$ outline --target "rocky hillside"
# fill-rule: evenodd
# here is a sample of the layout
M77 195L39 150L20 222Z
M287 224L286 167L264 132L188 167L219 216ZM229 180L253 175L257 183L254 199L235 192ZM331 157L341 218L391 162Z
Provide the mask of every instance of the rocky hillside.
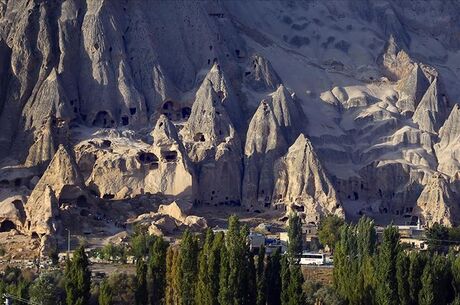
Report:
M413 222L454 224L459 222L460 166L460 51L460 3L453 1L313 1L221 1L79 0L50 1L34 0L1 0L0 8L0 231L15 227L24 233L46 235L59 230L60 212L66 204L84 206L103 201L126 201L147 194L161 194L191 201L196 206L241 206L244 211L263 212L272 209L300 212L307 221L315 222L327 212L352 218L366 213L380 221Z

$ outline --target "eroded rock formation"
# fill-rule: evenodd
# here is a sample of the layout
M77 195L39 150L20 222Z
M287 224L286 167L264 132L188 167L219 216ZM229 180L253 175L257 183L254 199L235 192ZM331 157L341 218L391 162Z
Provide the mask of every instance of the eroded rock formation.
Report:
M276 183L273 193L273 201L282 208L284 204L288 211L297 211L304 215L307 222L318 222L321 216L329 214L335 214L343 217L344 216L342 207L335 190L320 162L308 138L301 134L289 149L287 154L278 161L275 167L275 179Z

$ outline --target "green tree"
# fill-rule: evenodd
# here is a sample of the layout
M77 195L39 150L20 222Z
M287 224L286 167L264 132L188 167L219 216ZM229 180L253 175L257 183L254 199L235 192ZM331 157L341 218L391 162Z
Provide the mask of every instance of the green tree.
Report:
M210 259L213 243L214 235L212 230L208 229L206 232L205 242L199 256L199 263L198 280L196 294L196 304L209 305L213 305L212 294L212 286L209 270L210 272Z
M433 255L432 258L432 268L434 278L435 294L437 304L447 304L451 303L454 299L455 295L454 290L452 285L453 277L451 273L451 269L450 260L446 256L442 255Z
M130 252L134 257L137 260L148 256L150 250L156 238L155 236L152 236L148 234L148 233L141 229L137 229L133 236L131 237L130 242L130 248L131 246ZM142 229L142 226L138 227Z
M113 296L113 292L111 287L107 279L104 279L100 285L98 300L99 305L111 305L112 303Z
M434 305L436 304L435 291L434 292L435 287L434 282L432 268L432 262L428 261L425 266L423 272L421 281L422 285L421 289L419 293L419 305Z
M267 301L266 295L267 289L267 281L266 283L267 278L265 272L266 271L265 264L265 248L263 245L260 249L258 254L256 274L257 286L257 297L256 304L259 305L265 305Z
M249 293L253 293L255 291L249 291L247 287L253 285L253 278L248 277L248 269L252 265L247 261L252 258L248 255L249 251L248 240L249 229L245 226L241 226L238 217L233 215L229 217L229 224L227 233L225 237L225 247L223 248L220 273L220 287L219 298L221 305L240 305L245 304L250 296ZM251 287L255 290L255 286Z
M189 305L194 304L196 288L198 255L198 246L196 238L192 234L188 229L183 234L180 246L180 273L179 277L180 289L179 287L180 295L180 305Z
M304 303L304 299L302 287L304 281L300 265L296 264L291 266L290 271L290 279L288 287L289 300L288 303L290 305L295 305L302 304Z
M30 301L44 305L54 305L64 301L62 297L63 295L62 291L58 285L58 278L57 274L49 273L42 273L32 284L29 291Z
M265 273L266 277L267 295L267 305L281 305L281 286L282 288L281 279L281 252L279 247L272 256L268 256L267 259L266 269Z
M396 268L396 276L398 289L399 303L401 305L410 305L410 291L409 280L408 282L409 277L410 259L404 252L400 252L397 257Z
M168 305L174 305L179 304L179 300L180 298L179 294L180 284L180 257L178 248L169 247L167 251L167 256L166 260L167 264L166 271L166 281L165 304Z
M400 250L398 229L391 225L385 229L383 233L383 240L378 252L377 267L377 277L378 283L376 293L376 300L378 305L398 305L399 302L398 297L398 290L396 276L396 261Z
M166 280L166 255L168 247L168 243L163 240L164 239L158 237L155 240L151 248L148 263L147 275L148 293L148 303L152 305L159 305L164 304L165 300Z
M138 305L146 305L148 301L147 282L147 268L146 264L143 260L139 259L136 264L136 281L135 300L135 304Z
M297 214L293 213L289 216L288 229L288 240L289 238L288 247L288 256L291 264L297 261L297 256L301 253L303 249L302 234L302 225L300 217Z
M91 278L91 274L88 267L89 266L89 262L83 247L79 247L74 253L72 259L67 262L65 273L65 279L66 301L68 305L84 305L88 304L90 296Z
M323 246L327 245L333 250L339 238L339 232L340 227L344 224L344 220L336 215L329 215L321 219L318 230L318 234L319 240Z
M111 291L111 297L110 304L116 305L129 304L133 304L136 299L136 292L138 285L137 280L135 275L130 274L118 273L114 273L109 276L107 280Z
M254 255L250 252L248 246L247 251L246 258L244 261L245 267L244 265L244 270L242 276L241 283L247 283L243 288L242 305L252 305L257 303L257 278L255 264L254 259Z
M422 287L422 283L421 280L425 265L425 257L419 252L414 252L409 255L410 262L408 279L409 287L410 305L417 305L419 298L419 294Z
M426 235L427 242L428 246L429 249L433 251L441 251L448 242L449 238L449 229L441 224L435 223L427 230Z
M289 262L286 255L283 255L281 259L281 287L280 300L282 305L289 305L290 295L289 287L291 279L290 269L289 266Z
M453 259L451 267L452 271L451 272L453 277L452 282L453 287L455 292L456 298L456 299L460 300L460 256L457 256Z
M220 266L219 279L219 286L220 288L218 294L218 300L220 305L233 305L233 300L232 298L233 296L231 289L230 291L229 282L230 267L229 260L229 256L228 251L225 245L221 250Z
M223 231L215 235L208 259L208 266L209 286L209 290L210 288L209 294L211 298L211 305L219 305L218 299L220 287L220 271L222 250L224 247L224 236Z

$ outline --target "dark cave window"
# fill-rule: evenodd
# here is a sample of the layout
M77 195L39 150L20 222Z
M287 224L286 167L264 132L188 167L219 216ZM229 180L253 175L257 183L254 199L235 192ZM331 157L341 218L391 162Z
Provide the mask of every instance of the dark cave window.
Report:
M14 229L16 229L16 225L11 221L10 220L6 220L1 223L0 224L0 232L8 232Z
M115 196L112 194L107 193L103 195L103 199L108 199L109 200L114 198Z
M132 115L136 114L137 109L134 107L133 108L129 108L130 114Z
M172 101L168 101L163 104L163 109L166 110L172 110L173 108L173 103Z
M194 138L193 138L195 142L205 142L205 137L202 133L199 133L195 134Z
M177 151L162 151L161 154L163 158L164 158L166 162L173 162L177 160Z
M125 126L129 124L129 118L127 116L123 116L122 119L122 125Z
M182 109L182 118L184 119L188 119L190 116L191 112L191 108L189 107L185 107L183 108Z

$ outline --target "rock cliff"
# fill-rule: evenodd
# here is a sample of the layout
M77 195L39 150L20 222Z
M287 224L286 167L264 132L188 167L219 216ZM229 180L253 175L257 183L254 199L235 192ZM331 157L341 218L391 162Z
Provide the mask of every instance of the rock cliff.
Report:
M454 1L366 1L361 4L353 0L309 1L138 1L74 0L56 1L18 0L3 1L0 7L0 222L25 234L49 235L59 231L60 205L95 203L83 214L91 214L114 203L124 207L136 206L133 202L154 196L193 203L193 208L204 207L211 218L214 210L269 215L296 211L315 223L323 214L334 213L354 220L364 214L383 222L431 224L436 221L451 225L460 223L458 208L460 165L460 85L458 53L460 47L458 15L460 4ZM176 221L163 218L151 229L157 233ZM157 209L159 201L148 207Z

